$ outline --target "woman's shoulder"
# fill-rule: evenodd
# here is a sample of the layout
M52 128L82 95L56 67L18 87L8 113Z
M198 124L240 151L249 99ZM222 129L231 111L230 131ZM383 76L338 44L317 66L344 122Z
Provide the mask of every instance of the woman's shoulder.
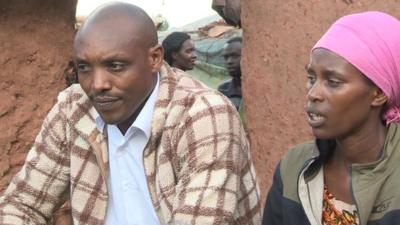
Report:
M291 162L294 161L301 161L306 160L306 161L310 158L312 158L319 155L318 150L318 149L315 143L315 141L310 141L297 145L289 150L285 155L283 159L283 161L287 161Z
M318 156L319 154L318 149L315 143L315 141L311 141L300 144L290 149L286 154L281 161L280 166L280 168L282 176L289 173L292 174L296 174L296 177L297 176L301 169L312 159Z

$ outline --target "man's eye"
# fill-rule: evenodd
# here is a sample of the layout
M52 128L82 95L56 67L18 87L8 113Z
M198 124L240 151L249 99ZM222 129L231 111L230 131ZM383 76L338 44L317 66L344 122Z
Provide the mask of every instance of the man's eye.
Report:
M241 58L241 55L233 55L232 58L237 59Z
M123 70L125 65L123 63L117 62L113 62L108 65L109 70L118 72L119 71Z
M86 64L82 63L78 63L76 68L77 68L78 73L84 73L89 71L90 70L90 66Z

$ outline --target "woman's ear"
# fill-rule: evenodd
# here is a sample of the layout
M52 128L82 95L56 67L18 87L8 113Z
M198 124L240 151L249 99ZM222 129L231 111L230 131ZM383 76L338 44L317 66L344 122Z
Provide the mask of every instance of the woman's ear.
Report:
M176 61L178 56L178 52L173 52L172 51L171 56L173 60L174 63Z
M158 44L149 49L149 62L151 67L151 71L154 73L155 73L159 71L163 63L164 52L163 47L159 44Z
M383 91L379 88L375 86L374 88L373 99L372 103L371 104L372 106L379 107L385 105L388 100L388 98Z

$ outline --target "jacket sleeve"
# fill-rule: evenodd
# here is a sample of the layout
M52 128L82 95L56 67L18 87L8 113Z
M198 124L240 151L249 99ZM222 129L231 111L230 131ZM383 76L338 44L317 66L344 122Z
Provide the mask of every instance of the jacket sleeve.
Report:
M280 163L279 163L275 170L273 179L273 183L269 191L267 198L266 204L264 210L262 225L282 225L283 223L282 201L283 197L283 188L281 176L280 171Z
M259 191L254 168L251 159L247 139L236 110L230 102L220 94L214 93L197 98L185 114L183 118L177 133L177 153L180 163L176 189L177 193L173 203L173 212L171 224L193 224L197 225L220 224L261 224L259 197Z
M59 101L51 110L46 117L32 147L28 153L24 164L20 171L15 175L4 194L0 199L0 224L46 224L56 207L59 206L61 197L67 189L69 181L69 154L67 153L66 134L66 129L67 125L64 112L62 109L65 103Z

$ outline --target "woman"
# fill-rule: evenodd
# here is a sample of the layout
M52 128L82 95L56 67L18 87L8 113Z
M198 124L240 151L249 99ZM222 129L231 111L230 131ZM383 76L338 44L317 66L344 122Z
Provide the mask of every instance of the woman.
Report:
M196 58L194 42L191 39L189 35L183 32L173 32L165 38L162 44L164 51L164 59L167 63L173 67L179 68L184 71L188 70L192 70L194 67Z
M307 66L308 88L306 109L309 124L316 139L313 143L303 144L290 151L279 164L276 170L272 186L268 195L263 221L263 225L296 224L341 224L345 225L362 224L374 224L387 225L400 224L400 128L398 124L400 116L400 22L395 18L380 12L366 12L346 16L335 22L323 37L319 40L310 53L310 60Z

